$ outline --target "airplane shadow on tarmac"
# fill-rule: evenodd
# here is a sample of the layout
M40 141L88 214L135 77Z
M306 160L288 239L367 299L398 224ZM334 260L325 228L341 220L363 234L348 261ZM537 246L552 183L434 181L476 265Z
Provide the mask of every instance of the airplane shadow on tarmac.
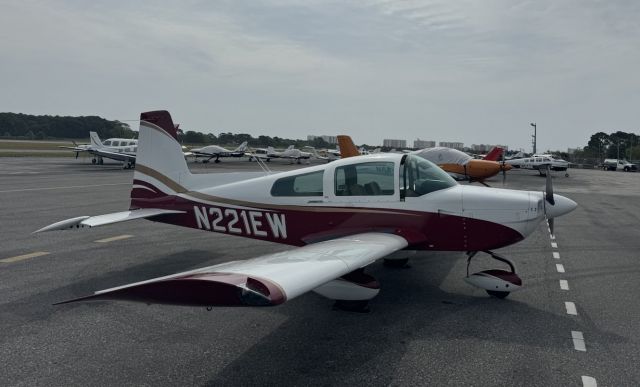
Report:
M381 264L374 264L370 271L381 283L381 292L371 303L372 313L362 314L329 310L331 302L319 296L306 296L292 301L277 311L287 315L287 320L205 384L209 386L232 385L332 385L336 384L389 385L393 383L395 371L402 365L404 356L413 342L427 342L429 347L436 346L431 355L438 355L437 346L451 350L450 345L465 349L464 339L470 342L501 342L529 347L555 348L560 350L572 348L570 340L550 333L550 326L582 328L567 316L558 316L514 300L499 300L488 296L480 297L445 292L438 287L449 273L458 255L448 254L411 259L412 268L404 270L384 268ZM625 339L590 325L591 331L597 331L610 343L619 342ZM464 359L474 361L461 355L459 359L449 359L451 371L457 365L465 366ZM555 329L559 336L563 330Z
M206 385L314 385L347 384L389 385L393 382L396 370L403 365L403 358L413 344L427 342L437 352L437 346L466 348L462 340L473 342L501 342L524 346L563 349L571 347L570 341L549 333L551 326L571 326L581 330L581 325L569 317L555 315L514 300L501 300L446 292L438 288L463 255L458 253L430 253L411 260L411 269L389 269L376 262L368 271L380 280L382 291L371 303L372 313L362 314L331 310L332 301L311 293L300 297L278 307L260 309L260 313L272 313L286 316L284 322L276 326L249 349L236 356L230 353L223 370L207 374L207 369L220 369L220 354L210 355L218 347L217 339L238 334L232 327L211 329L205 324L206 336L192 331L189 336L199 337L196 345L201 348L212 348L194 358L181 360L205 373ZM75 309L87 307L86 302L52 307L51 303L89 294L93 291L213 264L215 253L199 250L187 250L179 253L157 258L142 264L112 271L7 304L2 317L7 326L52 319L58 314L101 315L100 309L109 310L111 301L94 302L91 309ZM622 337L588 326L611 343L622 342ZM212 313L227 314L228 308L215 308ZM464 365L461 359L448 359L455 364ZM270 329L262 324L253 329ZM203 318L202 324L211 319Z

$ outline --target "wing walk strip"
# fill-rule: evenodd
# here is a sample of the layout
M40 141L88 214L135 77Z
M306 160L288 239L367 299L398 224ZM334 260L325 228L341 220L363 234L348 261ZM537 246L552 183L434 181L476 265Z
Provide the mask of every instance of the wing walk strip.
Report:
M103 239L97 240L93 242L97 243L106 243L132 238L133 236L134 235L130 235L124 234L126 235L121 235Z
M50 254L49 252L45 252L41 251L42 252L36 252L8 258L2 259L0 259L1 264L2 263L12 263L21 261Z

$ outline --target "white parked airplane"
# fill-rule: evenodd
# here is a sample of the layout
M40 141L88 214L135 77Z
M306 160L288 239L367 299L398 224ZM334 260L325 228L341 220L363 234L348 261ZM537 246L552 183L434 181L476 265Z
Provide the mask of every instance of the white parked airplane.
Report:
M570 162L556 158L552 155L548 154L541 154L528 157L508 159L504 161L505 164L510 165L514 168L530 169L538 171L541 175L545 175L548 168L553 171L567 171ZM565 173L565 177L569 177L569 173Z
M76 152L76 159L80 152L87 152L93 155L92 164L103 164L103 158L111 159L123 162L123 169L131 169L135 164L136 158L137 144L138 140L134 139L111 138L102 142L96 132L90 131L90 144L80 145L76 145L72 147L61 146L60 148L70 149Z
M211 145L199 148L195 148L190 150L197 160L198 157L202 157L207 158L201 162L208 163L210 160L215 158L214 163L220 163L220 157L244 157L247 149L247 142L245 141L233 150L229 150L223 147L216 145Z
M288 159L293 163L295 160L299 165L303 159L306 160L310 159L312 153L300 151L299 149L294 148L294 145L290 145L288 148L281 152L276 150L270 146L266 148L259 148L250 153L245 154L249 157L249 160L258 159L268 161L272 159Z
M132 182L130 210L105 215L76 217L42 228L37 232L100 226L144 218L154 221L202 230L297 246L297 248L242 261L233 261L116 287L73 300L111 299L198 306L275 306L310 291L338 301L337 306L361 310L379 291L379 283L364 271L368 264L400 250L438 250L467 252L469 264L477 252L483 252L509 265L509 271L495 269L467 275L466 281L501 299L523 285L510 261L491 251L520 241L537 230L546 217L553 228L553 219L572 211L578 204L553 192L549 175L545 191L521 191L460 185L433 163L411 154L383 154L345 158L331 163L248 179L240 173L191 174L184 159L170 115L165 110L141 113L138 159Z

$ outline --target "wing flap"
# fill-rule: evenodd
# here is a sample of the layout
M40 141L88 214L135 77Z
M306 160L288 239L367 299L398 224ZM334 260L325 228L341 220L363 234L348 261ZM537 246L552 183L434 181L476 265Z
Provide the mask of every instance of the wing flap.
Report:
M35 233L57 230L62 230L75 228L94 227L137 219L153 217L154 216L170 214L185 213L182 211L148 208L139 209L95 216L82 216L61 221L42 228L34 232Z
M400 236L382 233L365 233L317 243L279 253L271 254L244 261L234 261L100 291L89 296L69 301L68 302L92 299L113 299L184 305L217 306L267 306L280 304L384 257L407 246L407 241Z

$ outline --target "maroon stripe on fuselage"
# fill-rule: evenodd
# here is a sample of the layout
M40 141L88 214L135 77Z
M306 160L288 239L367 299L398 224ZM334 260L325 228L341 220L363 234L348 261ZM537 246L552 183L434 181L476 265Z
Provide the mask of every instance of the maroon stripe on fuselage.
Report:
M300 206L275 210L257 208L241 209L220 205L204 204L176 196L165 196L151 199L132 198L131 208L158 208L184 211L184 214L160 215L150 220L204 230L298 246L325 240L366 232L386 232L404 237L409 242L409 248L419 250L458 251L477 251L495 249L512 244L524 239L523 235L511 228L501 224L477 219L436 213L400 210L388 213L367 212L365 208L353 208L354 212L345 212L345 207L337 207L334 212L331 207L322 207L323 211L313 211L319 207L311 207L307 210Z

